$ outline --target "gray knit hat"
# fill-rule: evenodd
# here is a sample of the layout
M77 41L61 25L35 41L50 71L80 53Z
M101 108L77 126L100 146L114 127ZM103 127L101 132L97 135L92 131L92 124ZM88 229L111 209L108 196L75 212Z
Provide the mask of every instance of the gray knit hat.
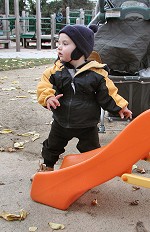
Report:
M92 51L93 51L94 43L94 33L97 32L98 28L96 25L91 25L88 27L87 27L83 25L68 25L64 27L64 28L60 30L59 34L64 33L68 35L75 44L76 46L76 48L71 55L71 57L73 60L77 60L78 59L83 55L86 57L84 58L88 58Z

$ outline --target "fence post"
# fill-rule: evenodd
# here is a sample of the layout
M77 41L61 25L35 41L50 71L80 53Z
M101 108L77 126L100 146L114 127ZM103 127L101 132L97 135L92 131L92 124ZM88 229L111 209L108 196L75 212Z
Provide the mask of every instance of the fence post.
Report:
M29 19L28 19L26 21L25 19L26 31L29 32ZM28 18L29 17L29 12L26 12L26 17Z
M36 3L36 35L37 39L36 40L37 46L37 50L41 50L41 13L40 4L40 0L37 0Z
M23 17L22 22L22 30L25 35L26 31L26 27L25 24L26 24L25 20L26 22L25 17L25 11L22 11L22 19Z
M3 19L5 20L2 20L2 23L3 35L7 37L7 32L6 33L7 28L6 23L7 20L5 19L7 18L6 15L3 15ZM7 39L8 39L9 38L7 38Z
M15 14L16 21L15 19L15 27L16 41L16 52L20 52L20 31L19 16L19 1L18 0L14 0L14 4Z
M70 24L70 20L69 11L70 11L69 7L66 7L66 24Z
M9 0L5 0L5 10L6 18L10 17L9 16ZM10 26L9 20L6 20L6 29L7 33L6 31L7 39L10 39L10 35L9 24Z
M76 18L76 24L80 24L80 18Z
M92 19L95 17L96 13L96 8L92 10Z
M80 9L80 24L83 25L84 25L85 18L84 15L84 10L82 9Z
M55 13L51 15L51 49L54 49L56 46L55 41L56 27L56 14Z
M100 9L100 7L99 0L97 0L95 8L95 15L97 15L99 13Z

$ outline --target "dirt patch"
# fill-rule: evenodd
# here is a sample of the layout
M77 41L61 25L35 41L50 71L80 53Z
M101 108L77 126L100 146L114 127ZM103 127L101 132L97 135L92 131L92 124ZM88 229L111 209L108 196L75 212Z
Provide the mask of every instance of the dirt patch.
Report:
M1 117L0 126L1 126L0 130L7 129L12 130L12 133L6 134L1 134L1 142L0 147L12 147L15 142L27 141L24 146L24 148L18 152L23 152L23 154L28 155L29 158L34 158L39 156L42 142L47 136L50 128L50 123L52 119L52 115L50 111L47 110L38 104L36 100L36 92L35 94L37 84L42 73L45 70L46 66L39 66L41 67L36 67L32 69L25 69L9 71L5 71L1 72L0 77L1 91L0 95L1 101ZM32 142L32 136L23 137L17 134L23 134L28 132L32 132L34 131L40 134L40 138ZM33 156L29 156L30 153Z

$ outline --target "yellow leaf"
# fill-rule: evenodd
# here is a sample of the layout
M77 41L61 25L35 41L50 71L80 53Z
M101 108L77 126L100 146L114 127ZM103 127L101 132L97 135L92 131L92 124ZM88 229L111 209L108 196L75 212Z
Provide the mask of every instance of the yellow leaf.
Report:
M19 81L14 80L13 82L12 80L12 84L19 84Z
M21 134L17 134L20 136L28 137L29 136L37 134L36 133L34 130L33 132L29 132Z
M39 133L35 133L32 139L33 142L40 137L40 134Z
M1 80L8 79L8 78L9 77L5 76L0 78Z
M2 129L4 130L0 131L0 134L5 134L12 133L12 130L8 129Z
M21 209L19 213L20 214L12 214L4 211L0 214L0 218L2 218L8 221L23 220L27 217L27 212L22 209Z
M1 147L0 148L0 152L4 152L5 150L5 148Z
M32 99L35 100L37 100L37 96L36 95L32 95Z
M29 231L32 232L34 232L39 228L35 227L29 227Z
M39 101L35 100L32 100L32 103L37 103Z
M19 95L21 96L16 96L16 98L27 98L27 96L21 95L23 96Z
M11 101L16 101L18 99L11 98L13 99L8 99Z
M36 94L37 92L37 90L28 90L28 93L32 94Z
M59 224L50 222L48 223L50 227L54 230L64 229L66 227L62 224Z
M24 142L17 142L15 143L14 144L14 148L21 149L25 148L24 147L23 144L24 146Z
M133 165L132 167L132 171L136 169L137 169L137 165Z
M21 209L20 211L20 215L21 219L25 219L26 218L28 214L25 210Z
M11 88L2 88L3 91L9 91L17 89L14 87L9 87Z

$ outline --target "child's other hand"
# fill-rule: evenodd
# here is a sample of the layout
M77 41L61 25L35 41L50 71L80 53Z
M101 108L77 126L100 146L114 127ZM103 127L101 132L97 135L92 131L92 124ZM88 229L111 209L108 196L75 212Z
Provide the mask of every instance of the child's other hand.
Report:
M47 104L47 109L51 110L50 109L52 106L55 110L59 105L60 107L60 102L57 100L63 96L63 94L59 94L59 95L48 98L46 102Z
M123 108L119 111L119 114L122 120L123 119L124 119L125 116L126 120L128 118L132 119L132 113L127 107L127 106Z

